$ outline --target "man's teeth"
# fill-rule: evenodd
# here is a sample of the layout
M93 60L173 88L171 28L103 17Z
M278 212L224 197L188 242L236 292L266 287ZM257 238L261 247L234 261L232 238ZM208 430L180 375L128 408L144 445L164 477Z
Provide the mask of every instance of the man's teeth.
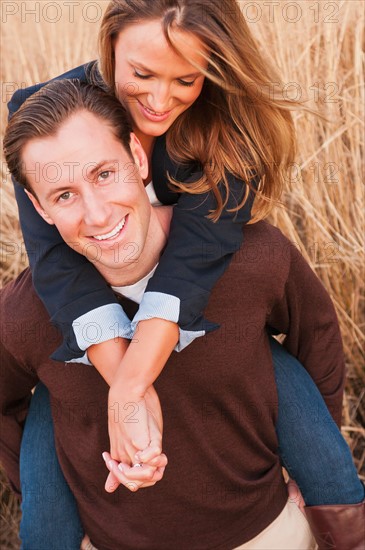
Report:
M95 239L100 241L109 239L117 235L125 225L125 218L123 218L123 220L110 232L106 234L97 236L94 236Z

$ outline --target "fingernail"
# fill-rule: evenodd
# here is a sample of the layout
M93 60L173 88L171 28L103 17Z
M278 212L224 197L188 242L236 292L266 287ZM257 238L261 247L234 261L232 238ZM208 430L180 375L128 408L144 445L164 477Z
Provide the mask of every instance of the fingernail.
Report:
M118 469L123 472L124 472L123 465L120 463L119 462Z
M102 457L106 463L107 460L107 453L105 452L102 453Z

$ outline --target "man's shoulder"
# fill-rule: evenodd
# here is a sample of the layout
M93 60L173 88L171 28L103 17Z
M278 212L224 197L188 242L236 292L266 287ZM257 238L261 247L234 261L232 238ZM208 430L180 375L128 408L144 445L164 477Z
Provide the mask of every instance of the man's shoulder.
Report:
M12 96L9 102L8 101L9 118L13 115L26 100L28 98L48 83L55 80L68 79L78 79L82 81L87 81L89 71L94 67L96 62L92 60L92 62L85 64L81 65L66 72L54 78L42 83L38 83L29 87L25 88L21 88L16 91Z
M245 225L243 229L243 233L244 237L241 249L238 253L244 256L249 263L254 263L256 269L260 267L274 276L281 272L286 273L289 267L293 254L298 253L297 246L285 236L279 228L265 221L260 221L256 223Z

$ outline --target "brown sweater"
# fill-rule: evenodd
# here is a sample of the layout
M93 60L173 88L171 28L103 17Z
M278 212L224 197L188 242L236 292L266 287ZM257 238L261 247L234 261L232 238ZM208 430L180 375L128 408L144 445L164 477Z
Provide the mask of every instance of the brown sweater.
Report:
M84 526L94 545L101 550L172 550L230 549L253 538L275 519L284 507L287 498L278 456L275 423L277 412L277 396L266 328L287 334L286 346L303 364L317 384L336 421L340 421L344 371L343 352L336 316L328 294L295 247L276 229L264 222L244 228L244 245L214 290L206 313L208 318L220 323L220 330L196 341L179 354L174 352L154 386L160 396L164 417L164 449L169 459L163 480L153 487L132 494L122 486L113 494L107 494L103 488L107 472L100 453L108 449L107 412L108 387L94 368L78 364L64 364L51 361L48 357L59 343L59 335L50 325L45 310L33 291L30 272L26 271L2 291L2 347L0 393L1 403L1 459L14 487L19 488L18 456L23 422L33 386L41 379L50 391L57 451L64 474L76 497ZM124 299L123 307L132 314L134 305Z

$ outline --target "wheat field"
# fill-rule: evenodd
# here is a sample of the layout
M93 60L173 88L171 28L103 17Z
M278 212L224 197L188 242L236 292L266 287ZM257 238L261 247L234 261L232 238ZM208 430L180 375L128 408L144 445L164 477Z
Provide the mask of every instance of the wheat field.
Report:
M241 1L240 5L263 52L276 66L283 82L282 92L289 97L305 100L307 105L324 115L326 120L304 111L295 113L298 138L298 156L283 196L283 207L277 207L270 219L298 246L330 293L339 317L344 343L348 373L343 412L343 433L351 448L360 475L365 479L365 409L364 405L365 383L364 358L364 191L362 179L364 172L363 158L364 140L364 4L362 0L312 1L307 0L266 2ZM97 57L96 39L102 13L108 2L48 2L15 1L2 3L1 52L1 122L4 129L7 116L6 103L17 88L44 81L82 63ZM27 264L11 182L2 156L1 219L1 278L3 285L16 276ZM16 535L18 518L17 503L9 493L1 473L0 488L2 533L0 539L0 547L10 549L19 548Z

